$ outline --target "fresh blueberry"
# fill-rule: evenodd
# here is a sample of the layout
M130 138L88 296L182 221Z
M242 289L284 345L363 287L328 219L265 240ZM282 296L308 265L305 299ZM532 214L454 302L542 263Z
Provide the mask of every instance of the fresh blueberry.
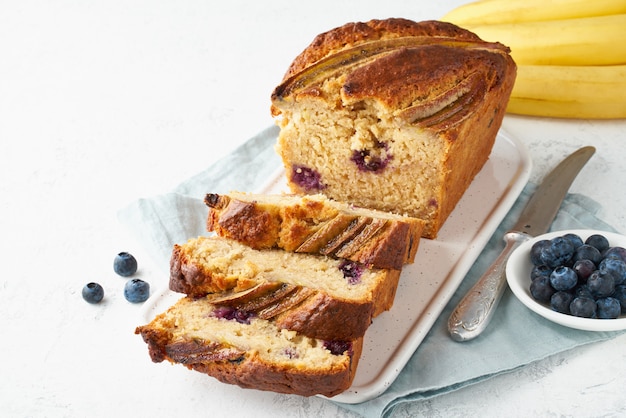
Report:
M546 245L548 246L542 246L540 256L539 254L540 259L540 263L547 266L551 268L555 268L559 265L556 261L556 257L553 253L553 248L551 244Z
M530 285L530 292L533 298L538 301L544 303L549 303L552 296L555 292L554 288L551 286L549 277L540 277L532 281Z
M592 299L595 299L591 292L586 284L585 284L578 286L573 292L575 297L584 297Z
M594 318L596 315L597 305L594 299L590 298L582 297L575 297L572 301L570 305L570 313L575 316L579 317L588 318Z
M626 314L626 284L624 284L616 286L615 290L612 296L613 298L617 299L620 304L621 308L621 314Z
M134 256L126 252L121 252L114 258L114 269L115 273L123 277L128 277L133 275L137 270L137 262Z
M586 259L590 260L596 265L600 263L602 259L602 254L596 247L586 244L584 244L576 249L573 259L575 261Z
M545 265L535 265L531 270L530 276L531 280L534 280L539 277L549 277L553 270L554 269L552 269Z
M582 239L579 235L572 233L568 233L564 235L563 236L563 237L571 242L574 248L575 249L584 244L583 240Z
M550 240L540 240L536 242L531 246L530 255L531 261L533 265L537 266L546 264L542 260L542 254L546 248L549 248L550 244Z
M575 248L570 240L566 238L562 237L554 237L550 242L551 253L553 258L550 260L552 264L547 264L554 268L559 266L566 265L569 263L573 256L575 251Z
M580 282L586 282L588 278L596 269L596 265L592 261L587 259L577 260L574 264L572 268L576 273L578 277Z
M611 247L606 251L603 253L603 257L606 258L613 259L613 258L622 260L622 261L626 262L626 248L625 248L617 246L615 247Z
M605 271L595 270L589 277L587 281L587 286L592 295L596 298L601 298L609 296L614 292L615 288L615 280L613 276L609 273Z
M126 300L132 303L140 303L144 302L149 298L150 292L150 287L148 283L140 279L135 278L130 280L125 284L124 291L124 296Z
M606 271L610 273L614 277L616 286L622 284L626 282L626 263L622 260L611 258L606 258L599 264L598 269L602 271Z
M578 277L576 273L572 268L562 266L557 268L550 274L550 283L553 288L557 291L566 291L574 288L578 281Z
M607 297L605 298L601 298L596 301L597 307L597 318L602 319L614 319L620 316L621 311L620 302L616 299L612 297Z
M585 244L590 245L598 249L601 253L605 251L610 247L608 239L604 236L600 234L594 234L590 236L585 240Z
M83 299L89 303L96 304L103 300L104 295L104 291L103 287L99 284L94 282L90 282L83 287L82 291L82 295Z
M566 291L558 291L552 295L550 302L551 307L554 311L566 314L570 314L570 305L575 296L571 293Z

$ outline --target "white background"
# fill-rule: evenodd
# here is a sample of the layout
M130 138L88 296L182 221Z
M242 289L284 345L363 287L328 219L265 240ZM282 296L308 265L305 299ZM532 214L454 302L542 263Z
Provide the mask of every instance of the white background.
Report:
M286 416L355 416L324 400L241 390L189 372L182 367L150 363L143 341L132 333L139 320L141 306L127 303L122 296L123 280L112 273L112 259L119 250L136 254L140 265L139 275L157 289L167 284L166 266L155 265L117 223L116 212L134 199L163 193L218 160L254 134L272 124L268 98L293 58L319 33L348 22L399 16L415 20L436 19L463 1L331 1L301 2L282 0L260 1L69 1L26 0L0 3L0 331L0 415L14 417L46 417L179 416L275 417ZM481 384L422 403L398 408L393 416L616 416L626 414L626 336L561 354ZM581 145L595 145L598 151L571 189L597 199L604 207L601 217L621 231L626 231L625 121L568 121L512 116L505 117L504 128L527 144L535 164L530 181L537 181L558 161ZM104 285L107 299L95 307L81 300L80 290L90 280Z

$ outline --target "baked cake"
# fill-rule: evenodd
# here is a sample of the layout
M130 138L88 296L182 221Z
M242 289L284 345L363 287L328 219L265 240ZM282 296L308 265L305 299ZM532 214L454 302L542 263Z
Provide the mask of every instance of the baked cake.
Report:
M392 307L400 275L400 270L384 269L371 269L354 262L317 255L292 253L277 249L256 250L235 241L216 236L192 238L186 243L174 246L170 266L170 290L196 298L208 296L212 303L253 312L264 319L270 319L280 327L296 331L310 337L328 339L350 339L363 336L373 318Z
M314 253L346 259L377 268L401 269L404 263L413 263L423 227L423 221L413 218L361 208L331 200L320 194L307 196L254 194L233 191L225 195L207 194L204 201L210 207L207 224L208 231L214 231L220 236L236 240L255 249L279 248L292 252Z
M448 23L434 21L414 22L402 18L347 24L319 35L293 62L272 95L272 112L281 128L276 148L284 164L290 189L297 194L323 194L335 200L375 209L407 215L427 221L422 236L434 239L443 224L490 155L516 77L516 67L507 47L501 44L483 41L473 33Z
M244 387L305 396L320 395L331 397L346 390L350 386L355 374L362 347L362 338L352 341L327 341L309 338L296 332L278 328L273 322L232 310L216 307L203 298L199 299L183 298L147 325L137 327L135 333L140 334L148 346L152 361L158 363L166 360L209 375L225 383L234 384Z

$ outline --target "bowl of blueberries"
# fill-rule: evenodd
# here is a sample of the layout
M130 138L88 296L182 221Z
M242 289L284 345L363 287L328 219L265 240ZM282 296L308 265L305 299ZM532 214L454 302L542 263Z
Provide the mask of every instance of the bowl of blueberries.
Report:
M535 237L519 246L511 255L506 267L506 276L509 287L517 298L528 308L547 319L564 326L587 331L612 331L626 329L626 237L612 232L589 230L566 230L552 232Z

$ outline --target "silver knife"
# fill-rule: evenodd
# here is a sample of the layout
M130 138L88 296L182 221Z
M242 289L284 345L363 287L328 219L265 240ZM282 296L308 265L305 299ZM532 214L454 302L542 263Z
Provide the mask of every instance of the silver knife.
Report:
M497 258L459 303L448 319L448 329L452 338L457 341L468 341L478 336L487 326L493 315L506 286L505 269L507 261L511 253L520 245L531 238L547 232L558 211L563 200L576 176L595 152L595 147L588 146L579 149L567 157L547 175L538 187L523 210L517 223L504 235L505 247Z

